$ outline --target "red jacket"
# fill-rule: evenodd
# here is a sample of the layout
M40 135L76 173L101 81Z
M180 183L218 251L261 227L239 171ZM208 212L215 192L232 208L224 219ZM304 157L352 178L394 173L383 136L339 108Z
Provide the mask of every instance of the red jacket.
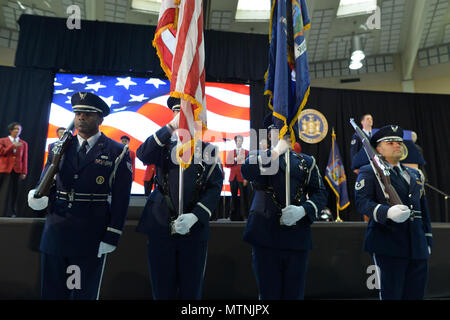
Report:
M235 149L232 151L228 152L226 161L225 166L231 169L229 180L230 182L234 180L236 178L239 182L243 182L244 180L241 173L241 166L245 161L245 159L248 155L249 151L242 148L241 149L241 155L244 154L243 160L242 160L238 162L234 160L237 156L237 150Z
M153 165L150 165L146 166L146 168L143 181L150 181L153 176L155 173L155 165L151 164Z
M0 138L0 173L11 173L13 170L17 173L23 174L27 175L27 166L28 148L27 144L23 139L18 140L23 144L16 147L11 141L9 137Z

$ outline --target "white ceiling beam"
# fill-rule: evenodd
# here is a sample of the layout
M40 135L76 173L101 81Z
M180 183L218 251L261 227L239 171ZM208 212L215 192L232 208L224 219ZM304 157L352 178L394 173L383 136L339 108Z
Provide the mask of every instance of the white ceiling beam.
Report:
M410 20L410 24L408 30L406 42L404 50L401 55L402 69L402 76L404 81L412 79L412 74L415 62L417 56L422 35L424 29L424 25L426 21L426 17L428 10L429 6L428 4L429 0L417 0L414 1Z

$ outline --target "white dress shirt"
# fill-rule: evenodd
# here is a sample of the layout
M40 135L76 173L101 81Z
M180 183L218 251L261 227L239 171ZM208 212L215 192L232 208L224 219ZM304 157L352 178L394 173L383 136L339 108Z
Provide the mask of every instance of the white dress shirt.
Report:
M101 135L101 132L99 131L94 135L87 139L86 154L88 153L91 148L95 145ZM79 144L77 150L78 152L81 147L82 144L85 140L78 134L77 136Z
M17 142L19 142L20 138L19 140L19 137L13 138L12 136L8 136L12 143Z
M400 172L402 176L408 183L409 185L410 183L410 178L411 180L410 176L407 171L402 169L400 165L400 163L399 163L395 166L398 167L400 170ZM393 168L394 166L388 163L389 166L394 172Z

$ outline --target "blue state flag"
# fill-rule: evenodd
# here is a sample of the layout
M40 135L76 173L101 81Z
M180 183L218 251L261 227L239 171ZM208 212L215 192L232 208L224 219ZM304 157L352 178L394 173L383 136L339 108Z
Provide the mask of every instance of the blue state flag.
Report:
M326 171L325 178L328 183L335 194L337 199L337 210L343 210L348 207L350 203L347 190L347 181L345 171L339 150L335 140L336 140L336 136L333 130L332 137L332 146Z
M301 111L305 105L309 95L310 89L310 79L308 69L308 64L305 35L305 31L309 29L310 25L310 21L308 15L305 0L273 0L271 14L269 61L268 69L266 74L265 95L269 95L269 106L273 113L273 123L280 131L280 138L289 132L292 144L296 143L293 127L296 123Z

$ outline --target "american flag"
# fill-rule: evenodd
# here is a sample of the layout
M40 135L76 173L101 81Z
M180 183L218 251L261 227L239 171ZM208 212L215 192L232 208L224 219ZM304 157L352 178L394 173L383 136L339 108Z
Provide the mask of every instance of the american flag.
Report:
M56 128L61 127L67 127L74 117L71 106L71 96L76 92L82 91L91 92L101 97L110 106L111 114L105 117L100 129L104 134L115 141L120 142L120 137L126 135L130 137L130 150L136 151L139 146L152 134L171 120L173 116L172 111L166 106L170 91L170 81L153 78L117 77L68 74L60 73L55 76L53 99L50 112L46 153L47 157L48 145L56 141ZM208 129L205 133L203 140L214 144L219 148L222 164L226 158L225 152L233 150L235 146L233 139L238 133L244 137L244 148L249 149L250 143L250 101L249 94L250 90L248 85L206 82L206 101L209 107L207 111L208 123ZM132 194L144 194L143 180L145 165L136 158L136 167L135 178L132 188ZM229 168L224 168L224 194L229 195Z
M163 0L161 5L158 23L153 43L161 62L162 67L171 83L171 96L181 98L179 128L184 132L180 135L180 139L186 149L184 149L180 165L185 168L189 166L195 145L194 140L198 139L197 135L207 129L207 119L205 95L204 43L203 30L203 11L202 0ZM190 149L189 153L184 152Z

